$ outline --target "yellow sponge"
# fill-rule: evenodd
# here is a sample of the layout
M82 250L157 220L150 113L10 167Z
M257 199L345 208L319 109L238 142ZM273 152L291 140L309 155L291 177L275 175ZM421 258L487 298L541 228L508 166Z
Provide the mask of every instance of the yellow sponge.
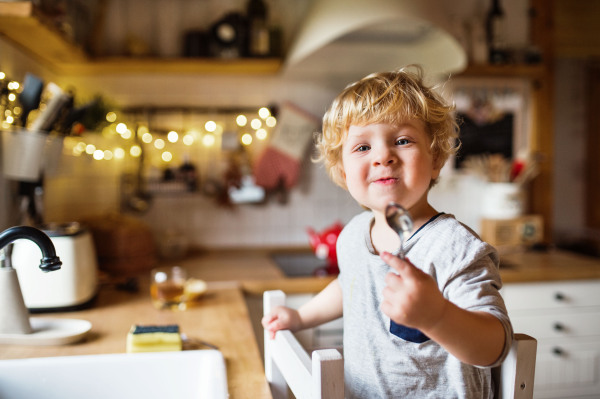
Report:
M182 350L182 342L178 325L152 326L147 326L133 325L130 330L127 337L127 353L151 352L168 351L178 351Z

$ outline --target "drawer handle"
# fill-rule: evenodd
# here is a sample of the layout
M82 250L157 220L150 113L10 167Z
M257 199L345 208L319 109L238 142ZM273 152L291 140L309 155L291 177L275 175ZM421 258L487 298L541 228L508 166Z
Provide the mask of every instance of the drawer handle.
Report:
M553 329L556 331L561 332L565 330L565 326L558 322L557 322L553 324Z
M566 298L563 293L557 292L554 296L555 300L561 302L565 300Z
M564 356L565 353L564 350L559 347L555 347L553 348L552 349L552 353L557 356L561 357Z

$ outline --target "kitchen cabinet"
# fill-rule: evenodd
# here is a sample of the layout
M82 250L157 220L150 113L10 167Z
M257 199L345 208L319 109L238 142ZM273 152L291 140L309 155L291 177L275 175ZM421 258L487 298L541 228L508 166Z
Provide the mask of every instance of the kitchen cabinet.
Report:
M530 21L529 38L531 45L536 47L540 51L541 57L541 63L534 65L471 65L461 74L456 75L471 78L521 78L529 80L531 84L531 122L528 134L529 150L540 158L539 173L534 180L530 183L528 203L529 213L541 215L544 221L544 242L552 243L553 227L553 208L554 128L554 69L553 65L554 55L554 18L556 14L553 5L544 0L529 0L529 11Z
M81 47L71 42L58 31L48 24L36 9L31 1L15 1L13 2L0 2L0 35L14 43L36 59L43 65L56 73L68 75L122 74L143 73L168 74L242 74L260 75L265 74L273 74L279 71L281 64L281 60L274 58L243 58L233 59L201 58L170 58L124 57L90 58Z
M600 279L563 282L515 283L505 285L502 292L515 332L524 333L535 337L538 341L534 394L534 398L600 398L600 294Z

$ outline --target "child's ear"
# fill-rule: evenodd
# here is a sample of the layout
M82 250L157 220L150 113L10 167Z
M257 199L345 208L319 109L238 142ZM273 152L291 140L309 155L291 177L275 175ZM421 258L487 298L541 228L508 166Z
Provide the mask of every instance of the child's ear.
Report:
M339 186L345 189L347 188L346 179L346 174L342 164L337 164L339 165L336 165L337 170L336 177L334 180Z
M445 160L440 159L439 155L438 157L434 158L433 163L432 179L434 180L438 178L445 163Z

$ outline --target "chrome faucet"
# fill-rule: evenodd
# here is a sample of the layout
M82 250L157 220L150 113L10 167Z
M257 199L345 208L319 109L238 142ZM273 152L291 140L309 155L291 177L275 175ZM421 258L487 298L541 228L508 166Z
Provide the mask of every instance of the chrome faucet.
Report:
M29 320L29 314L24 302L16 271L12 266L10 256L12 251L10 244L14 241L20 239L28 239L36 243L42 253L42 258L39 267L44 272L54 271L61 268L62 263L56 255L54 245L48 236L40 230L29 226L15 226L0 233L0 334L28 334L32 332Z

